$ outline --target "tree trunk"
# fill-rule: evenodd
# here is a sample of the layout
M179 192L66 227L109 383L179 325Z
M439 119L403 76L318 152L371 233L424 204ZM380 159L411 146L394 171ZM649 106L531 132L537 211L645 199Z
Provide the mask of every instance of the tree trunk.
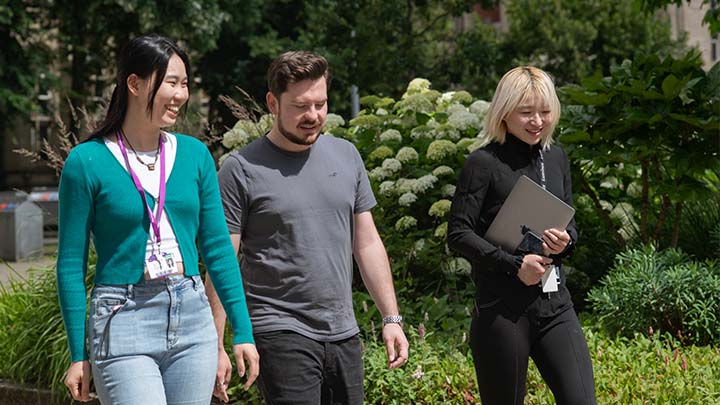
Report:
M647 229L649 202L649 190L648 167L648 163L646 158L640 159L641 167L641 180L642 184L641 207L641 214L640 229L641 239L643 243L648 243L648 234Z
M671 202L669 196L666 194L662 194L662 204L657 221L653 235L653 240L658 244L660 237L660 233L664 224L666 218L667 212L670 206ZM660 165L656 155L653 159L653 163L655 174L655 181L660 182L662 177L661 178Z
M675 205L675 217L673 226L673 230L671 244L671 248L676 248L678 244L681 223L681 219L683 206L683 201L678 201Z

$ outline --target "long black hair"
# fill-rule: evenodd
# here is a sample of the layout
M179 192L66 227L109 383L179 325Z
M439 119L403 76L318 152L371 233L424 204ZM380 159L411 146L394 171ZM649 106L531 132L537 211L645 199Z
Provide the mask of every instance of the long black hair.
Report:
M106 116L98 128L89 136L87 140L98 138L111 134L119 130L124 120L127 111L128 95L127 80L130 75L134 74L145 81L155 75L153 87L148 100L147 113L151 115L155 97L158 90L166 73L169 61L172 56L176 55L183 61L188 77L188 83L191 83L190 76L191 68L189 58L185 52L171 39L155 34L150 34L135 38L123 47L118 56L116 82Z

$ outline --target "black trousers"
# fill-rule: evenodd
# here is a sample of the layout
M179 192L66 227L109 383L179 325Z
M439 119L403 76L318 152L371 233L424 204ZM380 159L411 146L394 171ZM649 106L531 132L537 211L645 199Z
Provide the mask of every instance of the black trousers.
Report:
M267 332L254 334L257 349L260 356L260 372L258 384L266 404L271 405L307 405L362 404L364 395L363 386L363 371L361 347L358 335L337 342L320 342L290 331Z
M545 381L553 393L557 404L579 405L596 404L592 366L586 341L575 312L572 308L550 318L540 318L524 315L514 315L501 301L487 308L477 308L471 325L470 340L482 405L522 405L526 391L528 360L532 358Z

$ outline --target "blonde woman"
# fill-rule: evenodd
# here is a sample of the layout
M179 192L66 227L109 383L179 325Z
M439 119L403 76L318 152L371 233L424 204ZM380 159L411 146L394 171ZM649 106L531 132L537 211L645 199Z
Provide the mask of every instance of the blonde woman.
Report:
M544 255L508 251L482 238L519 177L525 175L568 204L572 204L570 167L566 152L553 144L552 136L560 115L560 105L552 80L547 73L535 67L518 67L507 72L499 82L484 123L484 146L468 156L459 179L451 210L448 228L448 245L473 263L473 276L476 286L476 298L470 341L481 398L484 405L503 404L522 404L526 389L528 361L531 357L553 393L558 404L595 404L593 372L586 341L573 308L562 268L562 259L570 254L579 234L573 220L566 229L547 229L542 233ZM556 292L544 292L539 284L543 274L551 269L559 273L560 282Z

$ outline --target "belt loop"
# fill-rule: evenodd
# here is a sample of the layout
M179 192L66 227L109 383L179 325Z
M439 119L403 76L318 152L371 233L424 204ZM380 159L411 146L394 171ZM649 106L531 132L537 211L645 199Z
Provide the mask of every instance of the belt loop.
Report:
M128 284L127 287L127 298L130 299L134 299L134 284Z
M199 287L198 288L198 284L200 281L200 277L199 275L197 276L191 276L191 277L193 284L193 288L196 292L197 291Z

